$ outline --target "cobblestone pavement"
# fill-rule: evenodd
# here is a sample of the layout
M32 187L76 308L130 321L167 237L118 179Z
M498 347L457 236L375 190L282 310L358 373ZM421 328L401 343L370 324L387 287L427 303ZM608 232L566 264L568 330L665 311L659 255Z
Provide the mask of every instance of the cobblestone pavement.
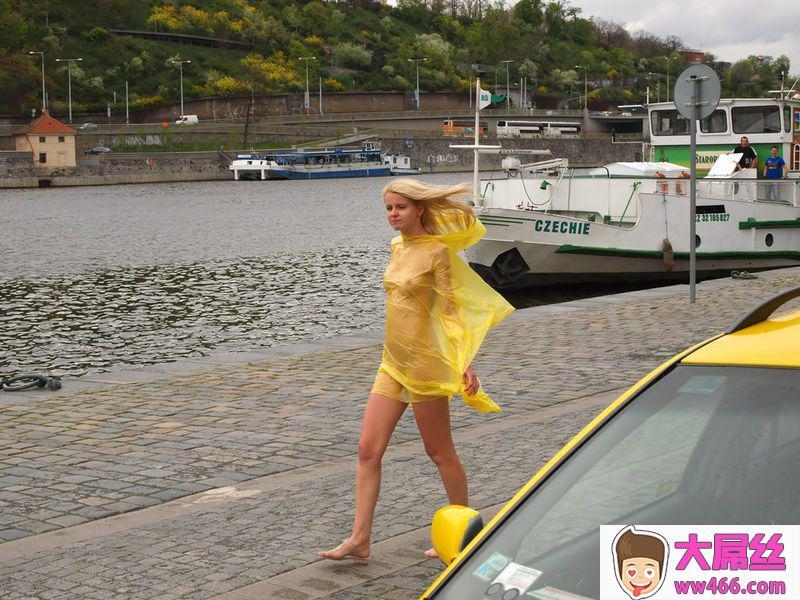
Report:
M140 374L138 382L98 385L56 395L0 397L0 564L0 598L205 598L246 588L316 561L316 551L346 537L351 517L354 460L361 410L380 355L380 344L363 341L356 347L327 347L322 351L158 376ZM472 505L484 508L504 501L554 452L602 407L580 399L628 386L677 351L730 326L755 303L800 282L800 268L769 273L748 281L721 280L700 284L697 305L688 305L685 285L518 311L491 333L475 366L489 391L504 409L500 415L483 416L454 401L453 420L460 451L470 477ZM446 498L434 468L425 456L411 414L404 415L385 460L385 476L374 532L375 545L418 533ZM253 597L300 598L415 598L440 569L438 562L415 558L410 563L388 556L382 577L356 577L357 571L331 572L331 580L310 581L306 594L296 589Z

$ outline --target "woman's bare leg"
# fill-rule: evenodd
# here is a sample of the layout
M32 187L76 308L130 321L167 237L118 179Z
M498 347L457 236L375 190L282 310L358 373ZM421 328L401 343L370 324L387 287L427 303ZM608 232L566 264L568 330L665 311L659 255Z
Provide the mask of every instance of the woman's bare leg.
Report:
M324 558L339 560L348 556L365 557L369 555L370 537L381 480L381 461L392 434L407 405L397 400L378 394L370 394L367 403L362 422L358 450L358 462L356 472L356 491L355 514L352 533L349 539L335 549L319 553Z
M420 402L412 404L416 421L427 453L438 469L450 503L459 505L468 506L468 487L466 475L464 468L457 454L452 438L450 421L449 402L445 397L424 402ZM437 556L435 550L431 549L425 552L426 557L433 558Z
M452 438L450 422L449 401L443 397L424 402L417 402L412 404L416 421L427 453L438 469L448 497L451 504L468 505L468 495L467 480L464 468L457 454Z

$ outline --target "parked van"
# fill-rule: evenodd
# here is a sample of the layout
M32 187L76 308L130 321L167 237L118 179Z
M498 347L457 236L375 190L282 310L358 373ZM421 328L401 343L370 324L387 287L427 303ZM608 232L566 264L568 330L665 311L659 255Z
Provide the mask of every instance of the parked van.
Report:
M197 115L182 115L175 121L175 125L197 125L199 121Z

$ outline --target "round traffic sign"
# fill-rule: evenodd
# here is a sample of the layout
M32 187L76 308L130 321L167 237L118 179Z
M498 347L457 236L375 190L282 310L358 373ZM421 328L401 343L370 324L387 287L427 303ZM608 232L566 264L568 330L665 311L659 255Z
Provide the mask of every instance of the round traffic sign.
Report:
M712 68L704 64L696 64L688 67L677 77L674 89L674 99L678 112L688 119L692 119L692 97L696 92L696 100L697 108L696 119L703 119L711 115L716 108L720 99L721 87L719 77Z

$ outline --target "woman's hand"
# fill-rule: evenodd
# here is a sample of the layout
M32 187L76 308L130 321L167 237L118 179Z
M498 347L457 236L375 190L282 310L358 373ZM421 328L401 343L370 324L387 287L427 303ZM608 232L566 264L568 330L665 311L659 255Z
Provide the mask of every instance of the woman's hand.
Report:
M478 378L472 367L468 367L465 372L463 376L464 390L467 395L474 395L478 391L479 387L479 383Z

